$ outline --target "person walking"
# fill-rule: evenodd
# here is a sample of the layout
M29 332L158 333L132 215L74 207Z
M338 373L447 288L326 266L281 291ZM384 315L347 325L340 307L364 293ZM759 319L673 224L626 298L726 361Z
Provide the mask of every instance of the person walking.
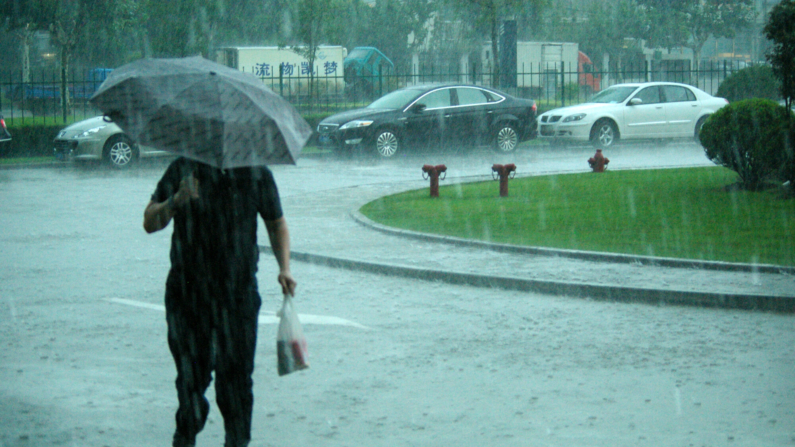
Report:
M176 386L179 404L176 414L176 429L173 439L173 447L193 446L207 419L210 405L204 395L215 371L216 402L224 420L225 447L247 446L250 440L253 400L253 372L260 298L256 276L259 253L257 242L257 216L262 216L279 269L278 281L284 294L294 295L296 284L290 270L290 241L288 227L282 211L278 190L270 170L263 166L223 170L182 157L171 163L158 183L144 212L144 229L149 233L161 231L174 219L170 253L171 267L166 281L165 299L169 346L177 371Z

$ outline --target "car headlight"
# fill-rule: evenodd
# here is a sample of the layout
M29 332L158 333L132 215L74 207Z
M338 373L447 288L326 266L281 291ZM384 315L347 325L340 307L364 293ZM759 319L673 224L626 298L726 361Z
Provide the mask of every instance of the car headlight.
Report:
M105 125L104 125L89 129L75 136L74 138L86 138L94 134L98 133L98 132L106 127Z
M354 120L347 123L346 123L340 127L340 130L345 130L345 129L365 127L369 126L375 121L371 120Z
M561 121L565 122L581 121L586 115L585 113L581 113L579 114L571 115L566 117Z

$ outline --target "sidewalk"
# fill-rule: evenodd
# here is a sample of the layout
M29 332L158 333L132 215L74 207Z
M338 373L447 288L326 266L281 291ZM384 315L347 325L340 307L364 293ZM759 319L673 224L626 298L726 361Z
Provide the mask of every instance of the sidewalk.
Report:
M776 266L694 261L548 249L512 247L422 234L385 227L369 220L357 211L362 205L380 196L411 188L405 184L400 186L376 185L359 187L353 195L348 189L323 192L312 197L302 196L299 203L290 205L290 223L299 239L294 241L292 255L295 260L390 275L450 283L518 290L599 300L759 310L791 313L795 312L795 268ZM425 186L418 182L416 188Z

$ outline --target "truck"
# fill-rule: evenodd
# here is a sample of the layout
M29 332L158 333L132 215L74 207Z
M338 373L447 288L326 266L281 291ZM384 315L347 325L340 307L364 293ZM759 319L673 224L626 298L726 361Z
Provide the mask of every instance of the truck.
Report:
M30 83L14 84L10 85L7 91L7 97L13 101L34 100L60 100L61 94L61 84L57 82L55 83L48 83L32 82ZM105 80L112 70L109 68L93 68L87 72L84 80L73 79L68 83L67 88L69 92L69 97L73 99L88 100Z
M346 94L351 97L373 98L375 93L382 93L379 88L379 83L383 74L394 71L394 63L376 47L355 47L344 60L344 78L346 85Z
M297 52L290 48L274 46L240 47L226 47L218 49L215 56L216 62L234 69L253 74L262 79L268 86L276 91L291 89L299 92L306 87L311 73L316 79L326 83L326 88L342 91L344 87L343 72L343 61L347 55L347 49L341 46L327 45L322 45L317 48L314 66L310 69L308 60Z
M591 59L579 49L578 43L566 42L517 41L516 46L516 87L520 89L528 89L533 96L554 97L562 84L576 83L584 94L588 96L601 90L601 76L595 72ZM484 69L484 73L490 73L493 66L490 43L483 45L482 56L482 62Z

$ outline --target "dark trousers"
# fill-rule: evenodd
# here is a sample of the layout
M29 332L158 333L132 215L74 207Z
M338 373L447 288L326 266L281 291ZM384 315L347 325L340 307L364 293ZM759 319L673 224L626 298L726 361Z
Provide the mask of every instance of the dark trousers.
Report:
M195 437L203 428L209 412L209 405L204 393L212 381L211 372L215 371L216 402L224 419L227 444L236 445L250 439L253 402L252 381L259 309L261 302L255 277L242 281L221 281L204 278L197 280L186 279L182 273L172 270L169 274L166 286L166 315L168 327L168 342L177 370L176 386L178 395L179 405L176 415L176 433L190 442L195 442Z

